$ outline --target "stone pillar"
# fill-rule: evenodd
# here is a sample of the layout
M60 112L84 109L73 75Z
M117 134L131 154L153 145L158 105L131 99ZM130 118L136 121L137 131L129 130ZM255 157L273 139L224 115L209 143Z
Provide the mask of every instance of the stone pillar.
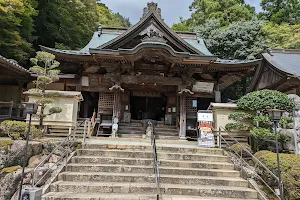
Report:
M299 96L294 94L290 94L289 97L289 98L293 100L296 106L296 107L293 113L294 125L293 134L292 132L293 138L293 146L295 146L295 154L300 154L300 98Z

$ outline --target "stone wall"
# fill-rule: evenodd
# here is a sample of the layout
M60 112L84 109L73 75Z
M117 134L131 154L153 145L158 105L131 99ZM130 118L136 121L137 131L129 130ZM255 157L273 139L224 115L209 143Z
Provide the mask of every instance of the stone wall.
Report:
M0 138L2 144L6 143L12 144L10 145L4 145L0 146L0 200L6 200L12 198L16 192L21 180L22 169L21 166L22 166L24 157L25 141L14 141L13 144L10 142L6 142ZM46 158L61 141L49 141L32 141L29 143L28 154L28 158L26 161L26 166L24 181L24 186L25 188L31 185L33 178L33 172L34 168ZM51 173L58 167L64 163L66 159L59 160L64 153L65 152L61 148L54 152L54 153L45 164L39 167L36 174L40 174L35 181L39 180L49 168ZM40 186L44 185L48 178L52 176L50 172L41 182L39 185ZM79 143L75 142L71 146L70 152L76 149Z
M289 130L290 134L292 137L293 138L292 143L293 147L297 146L297 151L299 155L300 153L300 98L299 96L294 94L289 94L291 95L288 95L294 102L296 106L294 113L294 128L293 130Z

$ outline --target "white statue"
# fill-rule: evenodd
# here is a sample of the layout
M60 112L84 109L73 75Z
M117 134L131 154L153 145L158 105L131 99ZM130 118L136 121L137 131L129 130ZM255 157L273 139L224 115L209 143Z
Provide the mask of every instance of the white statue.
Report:
M118 127L118 117L116 117L113 119L112 132L111 137L116 138L117 137Z
M151 138L151 137L153 133L153 125L151 121L148 121L148 125L146 129L146 134L142 136L144 137L142 138Z

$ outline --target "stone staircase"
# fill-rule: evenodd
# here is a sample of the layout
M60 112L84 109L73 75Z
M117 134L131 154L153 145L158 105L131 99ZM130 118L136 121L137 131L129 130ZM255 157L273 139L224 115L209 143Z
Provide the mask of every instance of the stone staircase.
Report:
M80 149L67 166L66 171L60 174L57 181L50 186L50 192L43 196L43 200L133 200L156 200L156 190L155 177L153 173L153 159L152 146L144 144L135 144L123 143L121 144L87 144L84 149ZM210 149L192 148L187 145L182 145L178 144L174 145L158 144L158 154L160 174L161 174L160 181L162 200L192 200L201 199L209 200L258 199L258 194L255 190L248 188L248 182L240 177L239 171L234 170L234 166L229 161L221 149Z
M144 128L139 120L132 120L130 124L122 123L119 125L118 136L121 138L142 138L142 135L145 134L145 128ZM178 131L176 127L177 126L166 125L162 122L158 121L156 126L155 129L156 138L158 139L171 140L178 140Z

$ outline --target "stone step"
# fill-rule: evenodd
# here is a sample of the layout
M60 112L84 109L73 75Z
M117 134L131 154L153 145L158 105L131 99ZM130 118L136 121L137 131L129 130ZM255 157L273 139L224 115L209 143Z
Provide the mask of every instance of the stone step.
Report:
M74 193L66 193L60 192L56 193L52 192L43 196L43 200L113 200L157 200L157 199L155 194L113 194L93 193L86 193L82 194ZM162 196L161 200L229 200L240 199L238 198L233 198L203 197L196 196L170 195L160 195ZM258 200L256 199L246 199L249 200Z
M118 131L119 136L121 134L128 134L130 137L129 133L130 134L133 134L131 135L133 138L135 134L140 135L141 135L145 134L145 130L141 128L137 127L138 128L125 128L121 127ZM158 136L162 135L163 136L177 136L178 138L178 133L176 129L174 130L161 130L155 129L155 134Z
M153 159L147 158L148 159L144 158L143 159L139 158L127 158L107 157L85 156L76 156L72 158L72 163L82 163L89 164L87 163L102 164L114 164L133 165L153 165ZM226 162L219 162L197 161L189 161L165 160L161 160L160 158L159 162L159 166L177 167L190 168L196 168L217 169L234 169L234 165Z
M80 182L124 182L145 183L155 183L155 174L146 174L120 173L98 172L64 172L59 175L59 180L63 181ZM236 178L226 177L218 177L200 176L174 175L160 174L160 183L172 184L205 185L218 185L240 187L248 187L248 183L245 179L234 177Z
M137 132L139 131L131 132L133 131L129 132L127 132L123 131L125 132L120 131L118 134L118 137L123 138L142 138L143 134L144 135L146 134L143 132ZM171 140L178 140L178 136L177 134L175 135L161 135L157 134L156 137L156 139Z
M130 130L132 129L128 130L127 130L122 129L118 130L118 135L124 135L122 134L127 135L128 135L129 138L130 136L134 137L134 135L138 135L141 136L146 133L144 132L146 131L140 130Z
M67 165L67 171L78 172L104 172L127 173L138 173L153 174L153 166L149 166L127 165L123 165L101 164L80 164L72 163ZM164 167L160 166L159 169L161 174L165 174L186 175L204 176L235 177L240 177L240 172L238 171L233 170L217 169L186 168L168 167Z
M140 151L118 150L106 150L86 149L81 149L77 151L77 155L80 156L93 156L114 157L120 157L139 158L153 158L153 152L145 151ZM182 160L203 161L211 161L224 162L229 161L228 157L226 156L221 155L205 154L190 154L174 153L158 151L158 159L161 160Z
M141 126L135 126L125 125L121 124L119 127L119 130L135 130L144 131L145 133L145 128ZM157 131L164 132L162 131L171 132L177 132L177 130L176 126L172 127L171 125L170 127L168 126L164 127L156 127L154 128L155 132Z
M205 153L217 155L223 155L223 150L218 148L200 148L195 145L195 147L191 147L186 145L187 147L176 147L166 146L163 144L159 144L158 142L157 146L157 150L160 151L182 153L194 154L199 153ZM127 144L129 145L123 144L86 144L85 147L87 149L119 149L123 150L128 149L138 149L148 151L152 151L152 146L150 145L133 145ZM184 141L185 143L186 144L194 144L196 143Z
M70 134L68 133L51 133L49 134L45 134L45 137L52 137L59 138L66 137ZM83 132L79 133L79 132L75 134L75 137L78 138L83 138L84 135Z
M155 194L157 189L155 184L149 183L131 183L109 182L79 182L59 181L51 185L50 192L61 192L84 193L116 193L135 194L139 194L150 193ZM163 184L163 182L160 186L162 194L169 195L180 195L201 196L203 197L208 196L217 197L236 198L245 199L258 198L258 194L255 190L248 188L239 187L207 185L192 185L170 184Z

